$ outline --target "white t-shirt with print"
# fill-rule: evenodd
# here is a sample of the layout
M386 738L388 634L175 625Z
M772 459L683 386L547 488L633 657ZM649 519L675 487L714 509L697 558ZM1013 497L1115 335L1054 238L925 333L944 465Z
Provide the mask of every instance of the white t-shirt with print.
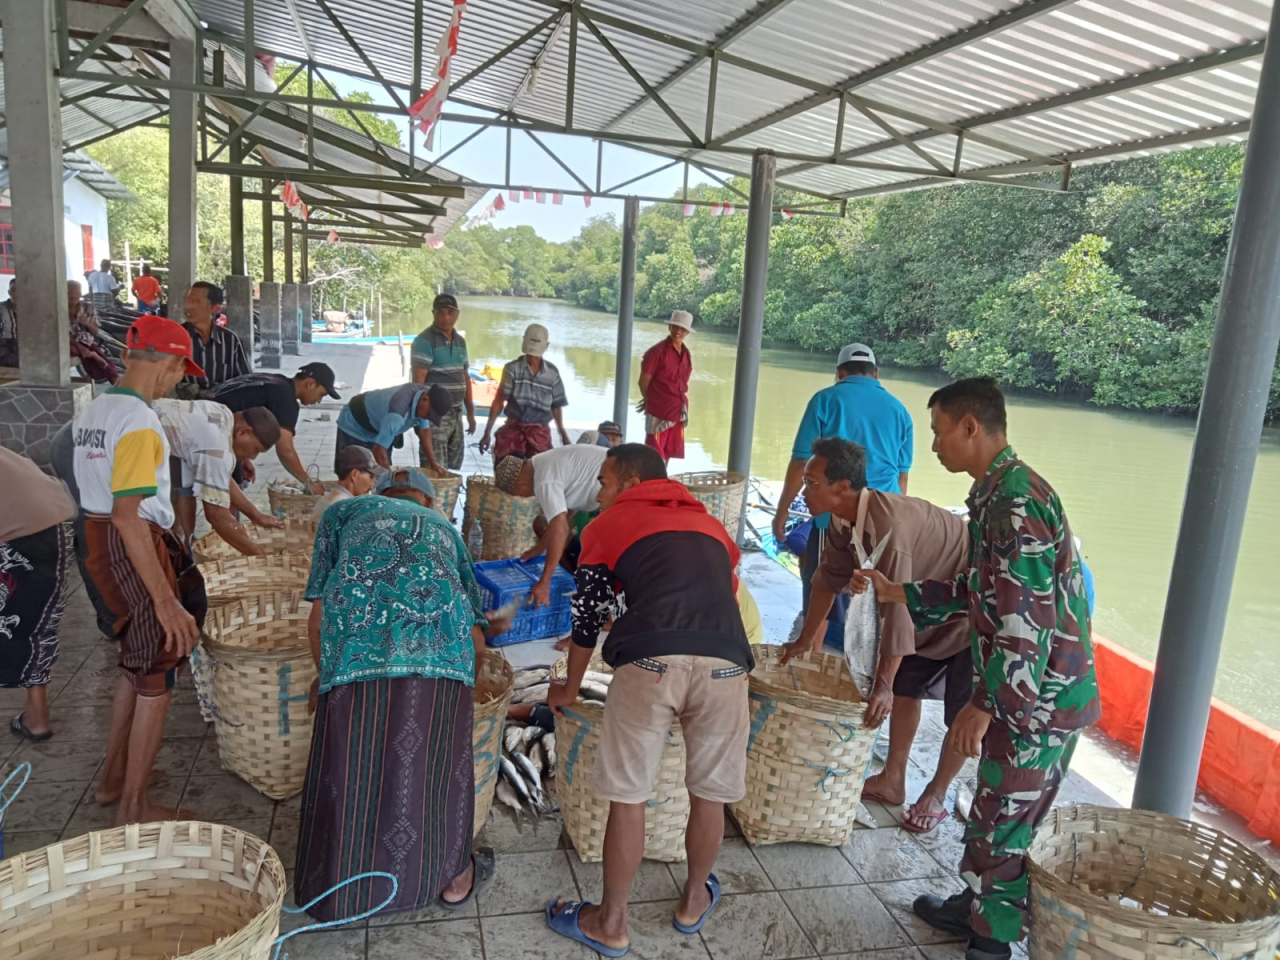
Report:
M593 511L598 509L599 476L608 451L603 447L575 444L554 448L532 457L534 476L534 493L542 513L549 520L568 511Z
M174 523L174 513L170 500L169 448L165 434L155 411L137 392L121 387L111 387L88 404L73 423L74 471L82 508L89 514L110 515L116 498L143 495L138 514L144 519L167 529Z
M178 400L165 398L154 401L153 406L165 432L171 453L181 461L181 481L183 489L192 489L194 498L214 505L229 508L231 504L229 490L235 463L232 445L234 414L225 405L207 400Z

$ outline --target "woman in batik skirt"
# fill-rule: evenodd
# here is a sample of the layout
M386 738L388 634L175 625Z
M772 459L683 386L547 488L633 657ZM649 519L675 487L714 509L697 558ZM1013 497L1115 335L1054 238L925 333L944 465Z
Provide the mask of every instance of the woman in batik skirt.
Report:
M464 911L493 876L493 850L484 847L472 853L474 786L472 749L474 684L484 648L485 616L469 553L456 529L432 507L436 491L428 478L417 470L394 469L378 478L377 494L331 504L319 522L306 598L312 601L309 634L319 673L314 689L315 723L301 812L294 899L302 906L343 881L372 870L390 873L398 880L398 893L383 913L416 911L432 905ZM379 906L391 892L388 881L376 877L346 886L309 909L318 921L339 920Z
M5 509L0 512L0 688L23 688L27 691L26 708L10 720L11 731L38 743L52 737L46 690L58 649L58 632L65 605L68 563L71 553L70 521L77 508L61 482L43 473L33 461L0 446L0 489L5 490Z

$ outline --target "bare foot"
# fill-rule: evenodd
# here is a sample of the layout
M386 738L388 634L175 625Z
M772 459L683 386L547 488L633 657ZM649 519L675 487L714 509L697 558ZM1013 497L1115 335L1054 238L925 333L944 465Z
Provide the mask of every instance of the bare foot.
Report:
M675 920L684 926L690 926L696 924L702 917L710 906L712 897L709 887L704 883L696 890L690 890L687 884L683 893L682 898L675 912Z
M118 803L123 793L123 779L119 783L108 785L105 781L101 782L95 793L95 801L102 806L106 806ZM153 787L166 780L166 774L162 771L153 769L148 780L148 787Z
M862 800L876 800L891 806L900 806L906 802L905 787L889 783L885 774L882 772L868 778L865 782L862 795Z
M579 928L585 936L608 947L620 950L629 948L629 938L625 934L621 937L609 935L598 925L600 908L597 904L584 904L579 910L577 916ZM568 905L569 901L559 900L553 910L553 915L558 915L563 908Z
M117 816L117 826L121 826L131 823L147 823L174 820L190 820L199 818L191 811L184 808L156 806L146 804L137 815L131 815L122 805Z

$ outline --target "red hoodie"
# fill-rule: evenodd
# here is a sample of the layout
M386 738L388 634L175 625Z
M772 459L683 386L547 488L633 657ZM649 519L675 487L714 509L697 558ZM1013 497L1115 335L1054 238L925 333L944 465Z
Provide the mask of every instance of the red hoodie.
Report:
M573 639L576 645L594 648L600 628L624 595L625 612L616 618L603 649L604 660L615 668L641 658L685 654L725 659L751 670L754 665L736 601L738 548L720 521L710 515L682 484L669 479L643 482L620 494L613 505L584 529L576 577L577 591L573 607Z

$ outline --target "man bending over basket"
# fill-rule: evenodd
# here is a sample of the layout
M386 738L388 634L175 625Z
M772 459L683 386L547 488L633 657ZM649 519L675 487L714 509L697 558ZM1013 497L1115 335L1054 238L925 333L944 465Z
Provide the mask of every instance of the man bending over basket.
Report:
M969 936L966 960L1009 960L1012 944L1026 936L1028 885L1024 857L1035 830L1053 804L1082 730L1098 722L1100 709L1081 566L1061 500L1050 485L1018 458L1007 442L1005 400L993 379L960 380L936 391L929 400L934 452L948 471L969 473L975 480L968 499L970 540L968 568L954 579L892 584L877 570L854 570L851 587L858 593L871 581L881 603L905 603L918 630L968 616L976 677L971 698L952 723L944 749L980 758L977 789L965 835L965 853L959 869L969 888L945 900L927 895L915 900L914 912L935 928Z
M724 805L745 795L746 751L749 728L746 674L755 666L735 597L738 548L720 523L680 483L669 480L660 454L651 447L628 443L608 450L599 474L601 515L583 530L567 681L551 686L546 702L557 711L574 703L604 621L616 605L615 584L626 595L626 611L615 618L602 657L614 669L590 788L611 803L604 844L604 890L601 905L555 899L546 906L546 920L551 929L608 957L621 957L628 952L627 900L644 852L647 810L668 732L678 719L686 749L686 781L691 807L686 833L688 880L672 920L677 931L696 935L720 899L720 885L712 871L722 841Z

